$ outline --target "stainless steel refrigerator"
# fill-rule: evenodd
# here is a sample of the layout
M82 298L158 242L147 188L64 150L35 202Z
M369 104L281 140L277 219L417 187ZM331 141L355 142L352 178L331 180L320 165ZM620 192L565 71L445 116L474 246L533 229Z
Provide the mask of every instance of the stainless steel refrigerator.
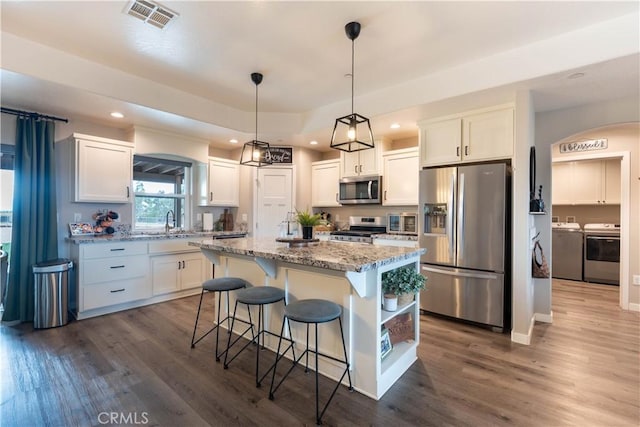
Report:
M420 173L420 246L427 251L421 258L421 273L427 277L427 290L421 293L421 310L486 325L505 331L510 330L511 305L510 252L510 166L505 163L487 163L452 167L425 168Z

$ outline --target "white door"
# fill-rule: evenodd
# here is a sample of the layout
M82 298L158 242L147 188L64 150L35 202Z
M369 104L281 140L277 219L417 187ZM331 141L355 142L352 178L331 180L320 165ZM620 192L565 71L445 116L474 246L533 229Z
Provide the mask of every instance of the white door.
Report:
M259 168L258 173L256 193L257 197L256 204L256 212L255 237L278 237L280 229L280 224L287 218L287 213L294 210L293 203L293 171L289 168Z

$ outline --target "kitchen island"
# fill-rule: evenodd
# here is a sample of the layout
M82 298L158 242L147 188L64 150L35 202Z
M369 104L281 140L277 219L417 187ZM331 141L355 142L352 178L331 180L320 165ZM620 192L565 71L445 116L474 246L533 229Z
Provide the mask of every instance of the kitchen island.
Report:
M304 247L290 247L273 239L240 238L229 240L205 240L192 242L188 245L200 247L204 255L217 266L216 273L225 276L241 277L256 286L273 286L285 289L288 303L299 299L320 298L335 302L343 308L342 320L354 387L358 392L378 400L416 360L419 337L419 308L416 301L399 307L395 312L382 311L381 277L384 272L408 265L418 269L422 249L341 242L320 242ZM401 316L410 331L410 336L403 336L403 340L396 343L390 353L380 351L384 324ZM322 352L339 357L342 351L338 328L330 324L320 328L319 347ZM283 305L275 304L265 308L264 324L272 331L279 333L283 316ZM340 367L330 360L320 360L319 372L333 379L339 378ZM292 323L292 332L297 351L302 351L305 337L303 325ZM275 351L277 339L267 340L266 345ZM231 309L234 303L232 295Z

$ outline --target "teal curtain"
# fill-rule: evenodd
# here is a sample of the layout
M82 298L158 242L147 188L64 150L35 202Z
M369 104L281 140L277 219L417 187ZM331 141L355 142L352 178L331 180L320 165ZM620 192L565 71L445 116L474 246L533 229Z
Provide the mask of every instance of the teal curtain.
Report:
M9 279L3 321L11 321L32 322L34 317L34 283L32 269L33 264L44 261L58 258L57 241L57 218L55 180L54 135L54 121L19 116L17 120L16 133L14 173L14 191L12 229L12 245L9 269Z

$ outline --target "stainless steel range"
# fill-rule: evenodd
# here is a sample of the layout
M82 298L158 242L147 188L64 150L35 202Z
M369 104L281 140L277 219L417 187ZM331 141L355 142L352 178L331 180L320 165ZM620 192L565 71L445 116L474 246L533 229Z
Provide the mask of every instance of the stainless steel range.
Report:
M373 241L372 236L376 234L382 234L386 233L386 222L384 217L372 217L350 216L349 219L349 230L335 231L330 234L330 240L335 241L340 241L364 243L372 243Z

